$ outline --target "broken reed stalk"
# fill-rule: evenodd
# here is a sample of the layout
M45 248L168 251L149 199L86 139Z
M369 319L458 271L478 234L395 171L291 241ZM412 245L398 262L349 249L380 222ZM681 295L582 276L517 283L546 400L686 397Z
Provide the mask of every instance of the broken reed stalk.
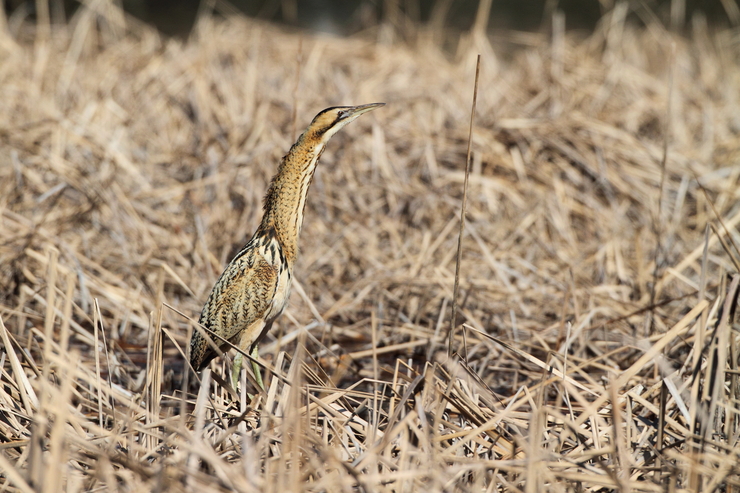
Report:
M469 127L468 139L466 157L466 162L461 210L460 215L460 223L458 235L455 270L455 275L453 292L450 325L448 340L448 356L453 355L453 344L456 326L457 308L458 310L457 302L459 291L460 268L462 257L462 244L465 226L466 211L467 205L467 195L471 162L472 135L473 131L478 92L478 87L481 59L481 55L477 54L476 68L474 88ZM463 344L464 359L467 360L467 349L464 339Z
M296 67L295 78L295 84L292 93L292 101L291 130L291 141L295 141L297 136L298 116L298 102L299 98L298 93L300 84L303 53L303 37L299 37L298 46L295 63Z
M653 222L653 231L656 242L653 275L653 281L650 288L650 304L654 306L658 293L658 281L668 252L663 252L664 244L662 236L663 230L662 226L663 216L663 205L669 146L669 136L671 129L671 124L672 110L671 112L674 81L673 73L675 69L675 43L672 42L670 56L670 69L668 73L668 92L663 129L663 137L662 156L660 164L660 176L657 212ZM648 336L652 335L654 322L654 311L650 310L645 325L645 335Z

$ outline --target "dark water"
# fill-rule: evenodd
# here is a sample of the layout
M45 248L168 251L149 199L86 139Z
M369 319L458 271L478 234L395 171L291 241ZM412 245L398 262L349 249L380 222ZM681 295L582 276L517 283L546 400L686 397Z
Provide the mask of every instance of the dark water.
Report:
M392 10L397 8L400 13L396 18L400 29L409 22L416 24L428 22L436 9L446 6L444 18L445 26L454 30L466 30L472 25L479 4L478 0L230 0L226 2L209 2L218 6L215 12L227 15L231 11L239 11L249 16L283 23L297 28L343 34L351 34L394 17ZM566 29L592 29L605 12L599 0L493 0L489 22L490 30L505 29L536 31L546 26L554 7L566 14ZM133 15L154 25L166 35L187 36L202 5L209 5L207 0L123 0L124 8ZM633 19L637 22L649 17L656 17L669 25L671 4L685 4L685 18L687 25L695 14L702 13L712 24L730 24L721 0L677 0L645 0L640 2L631 2ZM18 14L33 16L35 11L35 0L3 0L7 15ZM58 19L71 16L80 3L70 0L50 0L52 13ZM602 3L610 4L611 0Z

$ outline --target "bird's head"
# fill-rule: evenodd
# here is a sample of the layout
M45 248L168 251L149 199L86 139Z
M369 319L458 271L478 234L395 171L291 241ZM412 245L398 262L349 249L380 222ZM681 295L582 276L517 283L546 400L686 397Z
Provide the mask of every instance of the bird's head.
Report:
M368 112L385 105L385 103L374 103L370 104L355 106L341 106L328 108L320 112L313 120L307 129L325 143L338 131L364 113Z

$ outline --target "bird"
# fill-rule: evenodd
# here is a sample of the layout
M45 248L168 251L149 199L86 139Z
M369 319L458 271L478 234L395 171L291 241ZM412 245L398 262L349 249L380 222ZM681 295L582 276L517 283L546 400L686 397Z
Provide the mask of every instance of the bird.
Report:
M268 333L273 323L283 312L287 304L293 276L293 269L298 253L298 242L303 220L307 194L319 160L330 138L345 126L363 114L385 105L385 103L374 103L356 106L337 106L327 108L318 113L281 161L264 198L262 219L253 236L229 263L214 285L202 309L198 324L208 330L197 329L193 331L190 342L190 366L200 372L217 356L231 347L224 340L236 346L243 352L252 356L252 366L258 386L264 390L264 386L258 366L255 361L258 356L258 344ZM238 351L232 369L231 378L232 386L236 389L243 356ZM220 337L210 337L211 333Z

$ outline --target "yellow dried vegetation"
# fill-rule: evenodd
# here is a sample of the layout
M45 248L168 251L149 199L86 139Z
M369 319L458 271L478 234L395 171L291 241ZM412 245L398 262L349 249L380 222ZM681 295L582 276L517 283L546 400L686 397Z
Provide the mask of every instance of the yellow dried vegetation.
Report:
M478 491L567 492L738 491L740 338L736 315L740 229L740 42L736 30L711 29L696 19L682 38L653 20L643 28L629 24L627 3L619 3L589 36L565 34L558 16L549 35L511 33L491 41L480 26L463 35L454 54L436 45L439 33L424 27L396 42L390 25L346 39L287 31L242 17L202 15L188 42L162 39L153 29L124 16L112 2L90 1L64 27L0 18L0 488L4 491L266 491ZM268 390L251 398L228 387L223 358L200 376L187 372L182 351L205 298L229 257L250 237L260 218L262 197L278 161L313 115L326 106L384 101L389 104L334 138L322 159L309 196L290 309L261 348ZM460 274L459 316L452 358L446 352L476 54L482 57Z

